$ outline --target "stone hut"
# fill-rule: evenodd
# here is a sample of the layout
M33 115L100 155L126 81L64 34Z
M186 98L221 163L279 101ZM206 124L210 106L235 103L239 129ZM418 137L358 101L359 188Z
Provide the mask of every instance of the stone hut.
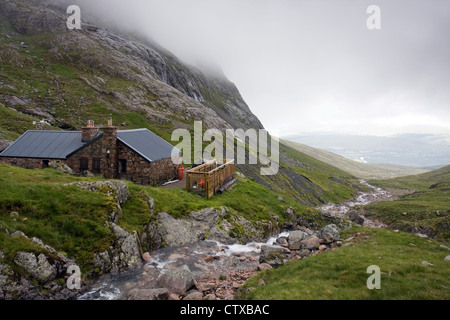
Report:
M78 173L89 171L95 174L103 175L107 179L125 179L140 184L149 185L157 185L177 177L177 167L172 160L172 152L180 157L180 151L174 148L171 144L147 129L119 130L112 123L112 119L108 118L108 125L102 128L96 127L91 119L81 131L66 131L32 130L26 132L17 140L0 154L0 163L8 164L31 169L48 167L51 161L64 163Z

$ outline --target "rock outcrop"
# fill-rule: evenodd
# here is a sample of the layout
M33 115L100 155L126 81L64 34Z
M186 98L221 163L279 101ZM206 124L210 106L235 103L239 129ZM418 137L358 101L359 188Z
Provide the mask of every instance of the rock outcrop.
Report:
M330 224L317 231L305 228L302 230L291 231L288 237L284 237L282 236L276 239L276 243L281 245L262 245L259 261L261 264L268 265L272 267L278 267L282 265L286 262L293 259L301 259L311 255L317 254L324 251L341 246L340 233L336 225Z
M55 279L57 273L56 268L49 263L46 256L43 254L39 254L37 257L34 253L28 252L18 252L14 260L15 264L21 267L35 279L41 283L46 283Z
M80 280L80 288L75 288L69 289L67 282L72 274L67 273L71 269L80 269L76 262L66 257L51 247L45 244L39 238L30 238L24 235L23 238L41 248L42 252L37 253L26 251L18 251L15 255L13 261L13 268L4 261L4 254L0 251L0 300L6 299L23 300L49 299L62 300L75 299L79 293L86 289L86 285ZM22 271L15 271L16 268Z
M142 254L141 254L139 238L136 231L131 234L119 226L112 222L109 226L116 238L111 244L108 250L98 253L94 253L93 261L95 270L98 273L106 273L110 272L116 274L121 271L139 268L142 264Z
M74 185L81 189L87 190L93 192L100 192L104 193L109 196L112 196L118 203L120 205L124 204L128 199L130 194L127 186L124 181L110 181L96 181L95 182L85 181L68 184L69 185Z
M253 223L238 214L232 214L229 208L225 207L221 207L220 209L208 208L192 212L185 218L176 219L167 213L163 212L158 213L153 221L150 222L141 236L141 240L149 251L168 246L178 246L187 244L206 239L213 240L226 244L233 244L237 242L261 241L271 235L279 231L278 226L274 223Z
M49 167L59 171L63 173L72 175L76 175L76 173L74 170L64 163L63 163L56 161L50 161L49 163Z
M333 243L333 242L341 240L340 238L340 234L337 226L333 224L330 224L321 229L319 233L321 239L324 239L327 244Z
M261 247L260 260L259 258L260 263L266 263L272 266L273 267L278 267L284 264L288 257L290 253L290 250L286 249L285 247L273 245L263 245Z
M0 2L0 10L11 24L17 33L23 36L46 34L45 46L52 59L58 62L69 63L78 70L82 70L89 74L94 70L104 78L113 77L136 83L136 85L125 86L118 92L105 85L105 80L96 76L80 78L86 90L95 90L102 102L112 109L120 103L130 111L140 110L145 112L147 117L155 123L169 123L202 119L207 127L221 129L232 128L262 128L260 121L250 110L234 84L229 81L221 71L213 72L187 65L159 45L151 41L129 37L126 33L113 32L106 26L88 24L84 20L82 30L75 32L68 32L66 24L67 19L66 10L69 3L64 4L59 1L28 0L26 6L16 0L5 0ZM30 100L28 104L30 109L39 107L39 101ZM70 119L57 119L56 123L66 125ZM84 11L83 20L88 18L89 11ZM57 108L61 101L56 100ZM65 95L65 99L73 98ZM173 115L181 115L177 119ZM99 21L96 17L89 18ZM80 58L74 59L74 55Z

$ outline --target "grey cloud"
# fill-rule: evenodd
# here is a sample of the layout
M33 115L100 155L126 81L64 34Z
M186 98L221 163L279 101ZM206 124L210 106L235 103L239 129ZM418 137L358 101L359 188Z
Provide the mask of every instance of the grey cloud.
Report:
M332 0L143 0L72 0L80 5L85 13L100 16L106 21L149 36L187 62L214 61L238 87L251 108L267 128L276 130L311 131L325 127L331 130L362 130L356 124L364 123L366 127L383 132L383 118L396 117L404 121L409 131L417 125L440 126L449 131L450 115L450 46L450 2L445 0L344 0L340 1ZM366 28L367 8L372 3L381 7L381 30L370 31ZM393 124L386 121L386 130Z

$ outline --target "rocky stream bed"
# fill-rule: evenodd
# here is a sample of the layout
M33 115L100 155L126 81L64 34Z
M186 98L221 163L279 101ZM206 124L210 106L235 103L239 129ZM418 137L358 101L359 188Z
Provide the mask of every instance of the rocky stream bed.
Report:
M356 206L361 206L378 201L392 199L393 195L388 191L369 185L364 181L360 181L369 191L359 193L355 199L339 204L329 204L319 207L321 214L333 221L342 221L340 225L333 224L314 230L298 223L288 225L289 229L278 230L278 234L269 238L264 242L249 242L245 244L225 244L215 240L199 240L155 250L150 253L144 253L142 257L145 263L137 269L115 275L103 276L77 299L84 300L219 300L235 299L238 292L247 279L259 271L280 266L291 260L304 259L311 255L316 255L349 244L341 240L339 229L352 226L347 221L370 227L386 227L381 222L369 220L352 209Z

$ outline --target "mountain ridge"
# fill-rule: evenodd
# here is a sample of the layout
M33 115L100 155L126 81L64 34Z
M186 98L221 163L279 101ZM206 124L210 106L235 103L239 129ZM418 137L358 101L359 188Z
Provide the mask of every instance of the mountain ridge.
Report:
M1 61L12 57L17 59L16 67L28 67L37 65L51 73L55 67L63 67L64 71L72 74L73 78L82 83L70 83L75 88L79 87L76 98L85 98L80 91L94 91L101 106L114 110L115 105L122 105L125 110L143 112L149 120L169 126L175 122L178 126L187 121L203 120L206 128L262 128L260 121L252 114L235 85L224 78L211 77L199 70L186 65L169 52L154 44L138 42L122 34L114 33L102 27L90 26L80 31L71 31L66 28L65 17L62 7L47 7L35 1L28 2L4 0L0 2L2 15L13 26L5 33L7 40L3 41ZM62 97L54 97L48 82L56 79L43 79L41 95L18 103L26 106L35 105L69 104ZM62 119L56 115L52 118L51 106L46 112L47 120L60 125L71 121L77 129L86 119L73 120L73 116L82 113L78 110L73 110ZM17 103L16 99L3 96L6 105L15 107ZM15 83L7 83L11 92L20 87ZM14 42L18 35L27 41ZM35 58L45 55L44 63ZM86 106L78 103L81 110ZM113 90L120 85L121 90ZM30 112L35 115L42 116L36 112ZM184 115L175 117L176 113Z

